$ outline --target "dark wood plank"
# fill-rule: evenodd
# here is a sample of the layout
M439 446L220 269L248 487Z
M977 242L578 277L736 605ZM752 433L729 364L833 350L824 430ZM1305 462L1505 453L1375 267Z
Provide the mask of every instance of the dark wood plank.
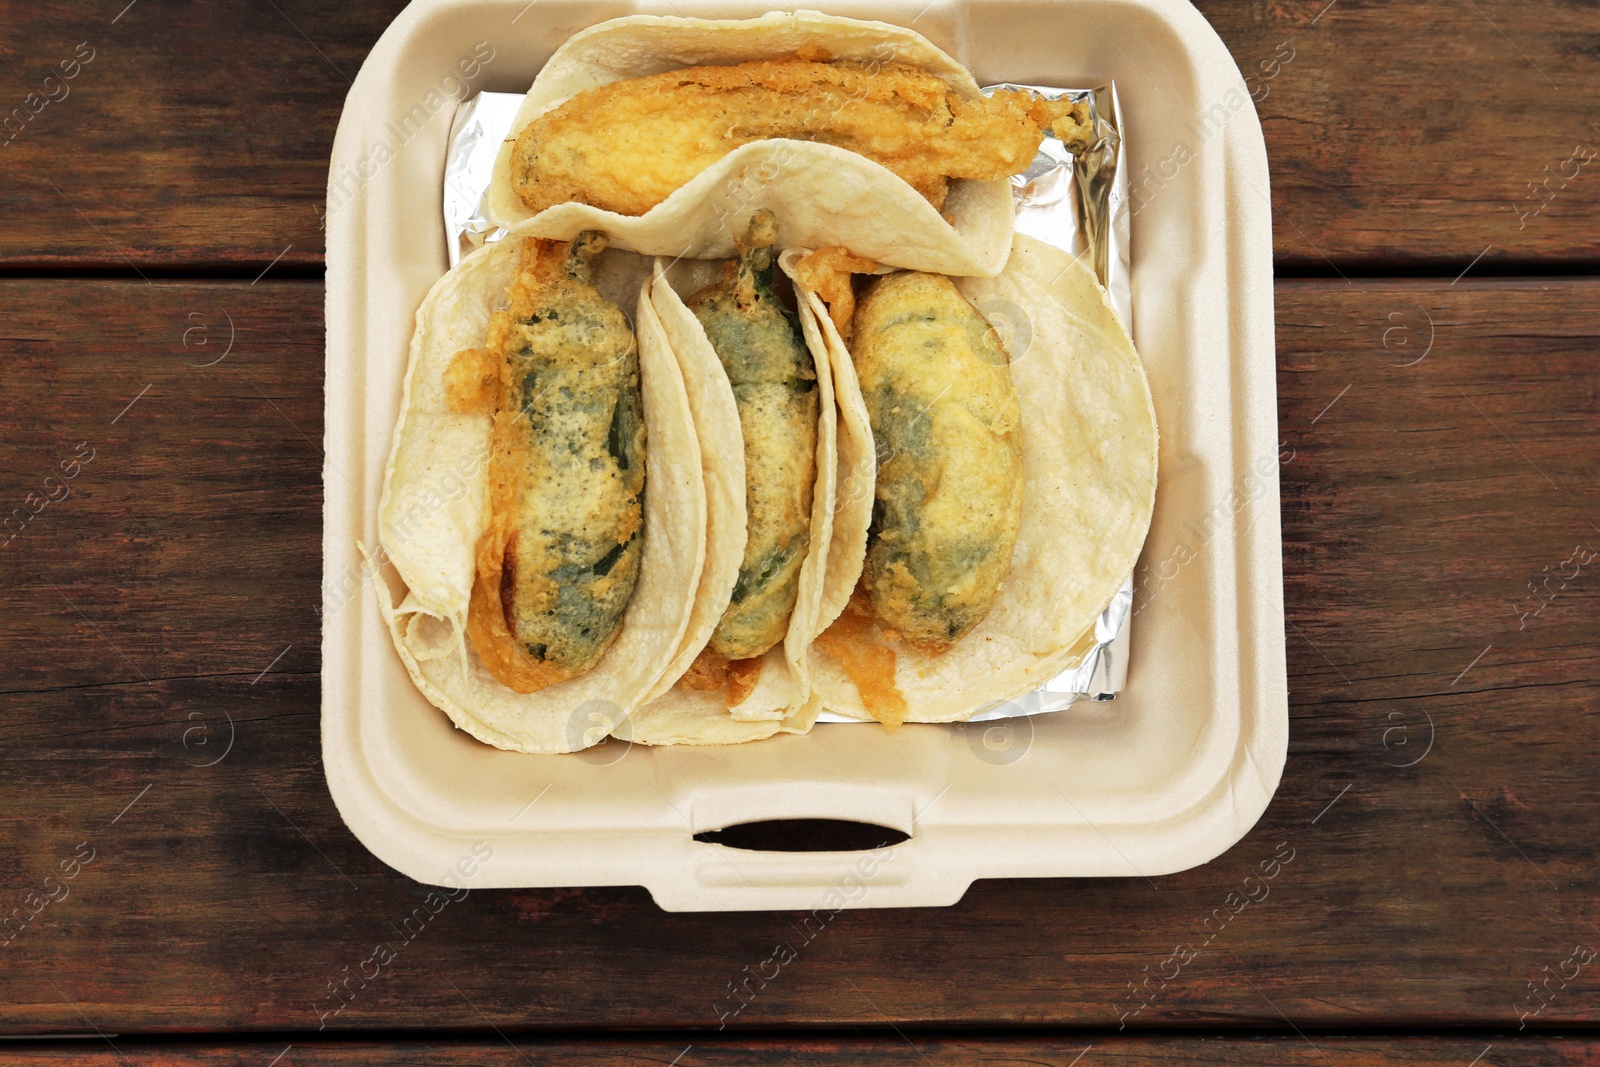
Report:
M1272 172L1275 247L1281 264L1326 271L1332 263L1384 268L1393 263L1426 264L1454 273L1485 251L1480 268L1545 258L1600 259L1600 129L1591 104L1600 85L1595 49L1600 37L1600 7L1564 0L1524 3L1439 0L1293 0L1198 0L1244 74L1262 121Z
M255 5L208 0L177 6L149 3L109 4L90 17L82 6L63 2L6 6L7 37L0 45L0 102L24 109L0 135L0 198L7 224L0 246L0 263L44 268L91 264L122 270L175 265L264 266L282 253L281 266L320 266L329 154L346 93L373 42L404 5L398 0L322 5L293 0ZM69 81L60 64L89 55Z
M1487 1023L1509 1030L1600 1019L1600 970L1551 978L1600 941L1593 845L1600 827L1600 769L1588 755L1600 740L1600 569L1593 563L1534 602L1526 589L1600 537L1592 474L1600 438L1600 281L1474 282L1456 284L1281 282L1278 292L1279 383L1292 736L1283 786L1259 825L1231 851L1205 867L1158 880L983 881L950 910L841 912L729 1025L1046 1024L1270 1027ZM448 906L336 1015L342 984L425 892L381 865L344 828L321 778L317 716L321 317L318 286L2 281L8 374L0 391L0 498L18 505L85 440L96 456L0 553L7 671L0 711L0 914L60 894L0 950L0 1029L17 1032L404 1027L716 1027L731 1005L729 985L798 934L791 914L665 915L638 889L481 891ZM1201 925L1283 841L1295 851L1269 892L1208 941ZM68 883L57 873L84 842L95 857ZM234 350L215 360L224 311L237 328ZM1176 945L1200 953L1163 984Z
M122 1053L149 1067L261 1067L280 1055L282 1067L336 1067L404 1063L412 1067L524 1067L578 1063L594 1065L680 1064L684 1067L814 1067L868 1065L875 1067L956 1067L979 1064L1026 1063L1065 1067L1111 1063L1132 1067L1250 1063L1266 1067L1464 1067L1471 1062L1546 1067L1595 1063L1600 1057L1600 1042L1569 1038L1367 1038L1299 1036L1260 1038L1062 1037L971 1039L924 1035L812 1039L787 1037L731 1040L695 1034L674 1041L671 1037L629 1040L503 1038L480 1041L359 1041L331 1044L312 1037L301 1041L178 1044L123 1039L35 1045L24 1050L0 1050L0 1067L32 1067L63 1062L98 1067L123 1063Z
M84 641L77 656L60 659L62 633L13 621L4 637L10 655L5 690L31 690L115 680L149 691L147 680L235 672L248 682L292 640L296 645L273 669L316 674L315 608L320 580L320 502L322 286L308 281L271 284L24 282L5 282L8 312L3 344L9 373L0 393L5 423L0 484L0 561L13 611L68 620ZM276 643L283 620L303 617L314 625Z
M1452 273L1485 251L1481 267L1537 259L1600 259L1600 162L1593 162L1600 138L1589 103L1600 89L1600 7L1566 0L1458 2L1451 0L1297 0L1290 2L1203 0L1200 5L1246 74L1262 118L1272 165L1276 248L1284 266L1317 270L1398 262L1424 263ZM403 5L387 0L318 7L298 0L263 6L204 0L171 10L146 2L90 22L74 4L18 5L8 12L8 39L0 44L0 99L25 111L0 137L1 265L264 266L283 252L282 264L315 267L323 252L320 222L332 136L349 83L376 38ZM532 77L499 65L485 69L478 86L514 90ZM44 83L84 43L94 56L69 82Z

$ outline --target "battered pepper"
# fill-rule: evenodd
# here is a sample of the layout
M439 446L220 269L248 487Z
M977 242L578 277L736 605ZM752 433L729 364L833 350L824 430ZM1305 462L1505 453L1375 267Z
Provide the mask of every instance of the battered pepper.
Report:
M499 681L518 692L532 692L591 670L615 639L639 573L646 447L636 339L623 312L603 298L590 282L590 260L607 246L604 234L587 230L569 243L527 241L520 273L509 289L510 306L492 317L485 348L461 353L450 370L450 404L457 409L493 411L487 526L475 549L476 575L469 608L468 634L482 662Z
M772 293L773 249L778 229L770 211L754 215L736 267L730 262L726 278L691 295L686 304L701 323L733 386L744 443L748 538L732 600L711 638L710 647L731 661L758 657L782 640L797 597L800 572L806 553L814 489L818 402L815 366L792 316Z
M773 137L832 144L875 160L906 181L938 209L943 209L952 177L990 181L1020 172L1032 161L1048 128L1076 152L1094 141L1086 104L1069 100L1049 101L1024 91L1003 91L968 100L931 72L899 62L825 62L799 56L692 67L618 81L582 91L531 121L516 136L509 172L513 188L527 209L534 212L572 200L628 215L642 215L737 146Z
M853 355L877 449L875 504L862 582L874 611L883 624L917 647L937 654L968 633L991 608L1008 571L1020 523L1023 485L1019 403L1010 375L1008 357L994 330L947 277L904 271L874 279L855 311Z

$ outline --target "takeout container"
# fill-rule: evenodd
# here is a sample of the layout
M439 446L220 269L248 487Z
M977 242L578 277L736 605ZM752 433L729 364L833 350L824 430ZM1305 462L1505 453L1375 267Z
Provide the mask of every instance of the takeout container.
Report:
M1287 714L1278 505L1270 213L1265 147L1247 88L1220 39L1185 0L954 0L814 4L834 13L911 25L969 66L981 83L1096 84L1116 79L1130 123L1134 337L1150 376L1161 433L1160 480L1152 529L1135 576L1137 624L1127 685L1119 698L1034 717L952 726L819 724L811 733L723 748L605 745L573 755L538 756L497 751L456 730L410 683L378 610L371 578L355 545L377 543L377 508L416 307L448 262L437 212L453 97L477 90L523 91L550 53L577 29L626 13L758 16L767 3L623 4L591 0L417 0L382 35L351 89L333 148L328 216L322 753L331 793L350 829L383 861L420 882L472 886L644 885L668 911L952 905L975 878L1160 875L1207 862L1252 827L1276 788L1287 749ZM807 818L872 822L910 836L878 852L753 852L695 840L694 835L752 821Z

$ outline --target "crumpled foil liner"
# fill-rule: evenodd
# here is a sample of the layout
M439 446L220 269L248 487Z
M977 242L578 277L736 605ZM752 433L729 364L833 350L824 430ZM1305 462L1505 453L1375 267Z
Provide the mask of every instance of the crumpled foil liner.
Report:
M1054 136L1046 136L1032 165L1011 179L1018 230L1074 254L1088 257L1125 328L1132 333L1131 276L1129 253L1128 167L1124 158L1120 107L1114 83L1091 89L1067 89L1005 83L984 87L985 94L1001 89L1026 89L1050 99L1088 100L1097 140L1078 157ZM1133 582L1131 573L1095 623L1095 644L1077 666L1058 675L1037 690L974 715L970 722L1063 710L1080 697L1113 700L1126 681Z
M480 204L492 178L493 169L500 146L509 134L514 117L524 98L523 94L482 92L460 104L452 122L445 163L443 190L443 208L449 264L454 269L462 256L488 242L504 236L505 230L497 227L480 213Z
M1090 89L1067 89L1005 83L983 88L986 93L1001 89L1026 89L1052 99L1088 100L1098 140L1085 152L1075 157L1058 139L1047 135L1031 167L1012 179L1018 230L1076 255L1088 255L1124 326L1132 333L1129 249L1128 168L1124 159L1121 114L1114 83ZM494 162L524 96L484 91L460 104L453 120L445 161L443 209L450 266L454 267L465 254L506 234L481 214L480 204L491 178ZM1056 676L1037 690L974 714L969 721L978 722L1064 710L1078 699L1112 700L1125 684L1133 587L1131 574L1096 621L1095 643L1078 665ZM818 721L861 722L825 712Z

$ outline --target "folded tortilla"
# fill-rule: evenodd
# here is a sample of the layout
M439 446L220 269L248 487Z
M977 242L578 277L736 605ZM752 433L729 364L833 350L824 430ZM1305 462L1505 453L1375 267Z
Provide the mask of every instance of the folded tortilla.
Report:
M869 62L901 62L925 69L969 99L982 95L970 72L915 31L888 24L799 11L771 12L755 19L727 20L639 15L617 18L579 32L558 48L537 76L498 155L484 207L487 217L518 235L568 240L586 228L606 231L615 246L655 255L700 259L726 258L737 254L734 237L755 210L769 208L779 220L778 248L841 246L888 265L951 275L994 276L1004 267L1015 225L1008 180L952 182L943 215L901 178L874 161L833 145L779 138L758 141L736 148L641 216L628 216L578 203L558 204L533 215L511 187L511 159L516 136L532 119L580 92L613 82L695 65L726 64L791 56L802 49L820 49L836 59Z
M1096 620L1137 561L1154 509L1158 438L1150 392L1139 357L1089 265L1054 247L1019 233L1004 271L994 279L957 279L958 289L1010 340L1010 372L1021 404L1024 493L1022 520L1009 571L994 606L978 626L940 655L921 652L872 624L867 634L849 637L843 624L815 644L809 659L814 688L826 708L857 719L875 717L855 682L829 649L830 640L851 640L893 650L894 684L907 704L906 722L956 722L1036 688L1083 656ZM835 363L849 363L849 351L826 314L818 318ZM841 386L840 411L866 410L859 389L849 396ZM874 462L870 446L862 463Z
M623 309L633 308L648 445L641 568L617 638L594 668L578 677L523 695L501 684L484 667L464 635L474 573L474 548L486 523L487 467L491 416L450 410L444 376L457 351L482 345L492 315L501 306L518 267L521 241L507 240L485 245L440 279L418 309L398 424L385 474L379 514L379 541L408 591L396 606L384 581L376 582L381 608L403 663L422 693L474 737L501 748L538 753L570 752L593 745L614 732L626 736L630 717L647 699L684 639L706 557L707 498L701 451L684 379L647 297L648 261L630 253L604 252L596 265L595 284Z
M706 472L708 533L705 564L689 627L672 665L659 681L653 699L634 715L632 739L658 743L713 743L767 736L779 731L803 733L811 727L821 703L810 688L809 649L825 624L821 619L837 495L837 413L832 362L826 345L814 322L801 315L802 335L816 367L820 400L811 525L796 603L783 641L761 657L759 678L744 700L729 708L722 690L697 690L682 681L682 676L707 643L730 602L746 541L744 447L733 389L712 344L684 298L722 277L723 261L657 261L651 288L652 307L680 364L687 385ZM708 733L702 723L721 714L727 718Z

